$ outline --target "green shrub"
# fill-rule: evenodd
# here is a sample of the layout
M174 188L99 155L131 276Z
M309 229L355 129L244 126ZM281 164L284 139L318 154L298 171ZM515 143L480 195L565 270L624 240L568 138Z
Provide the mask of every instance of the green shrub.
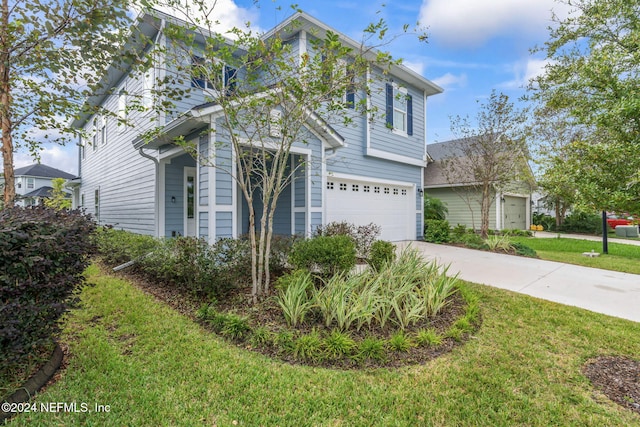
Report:
M76 296L84 280L83 273L96 249L95 242L92 236L96 229L95 223L80 211L57 210L39 206L27 208L13 207L0 210L0 304L0 359L4 364L19 363L29 358L33 351L44 345L48 345L60 331L59 320L64 313L77 302Z
M426 194L424 196L424 218L425 222L428 220L445 220L448 209L445 205L440 199L432 197Z
M472 231L461 236L457 243L463 244L465 246L472 249L480 249L484 250L489 249L484 239L482 239L479 235Z
M382 269L384 265L391 263L395 260L396 256L396 246L390 242L381 240L377 240L372 244L369 257L367 261L370 266L375 270L378 271Z
M280 277L276 283L276 287L278 291L276 299L289 326L296 327L303 322L313 303L309 296L310 290L313 285L310 272L303 270L298 270L290 274Z
M322 236L335 236L339 235L348 236L353 240L356 248L356 254L358 258L365 259L369 257L371 245L375 242L381 231L380 226L373 223L357 226L342 220L341 222L332 222L326 225L317 227L314 231L313 237Z
M442 342L442 337L433 329L423 329L417 332L416 341L418 345L427 347L432 346L439 346Z
M97 229L96 237L95 237L98 250L102 260L109 265L114 267L145 256L154 250L159 243L157 239L149 235L143 235L115 229L109 226L104 226Z
M368 359L376 361L383 361L387 359L386 352L386 345L384 340L373 337L365 337L360 343L358 347L357 358L362 360L363 359Z
M512 246L510 238L508 235L493 235L485 239L485 243L490 251L498 251L507 253L512 250Z
M517 254L523 256L527 257L536 258L538 257L536 251L528 246L524 244L516 242L511 244L513 245L512 246L515 250Z
M425 241L435 243L446 243L450 241L450 237L449 235L450 229L448 221L444 220L427 220L425 223Z
M306 269L310 271L316 271L324 277L332 276L341 272L346 272L351 270L355 266L356 260L356 252L355 245L350 237L343 235L337 235L333 236L318 236L310 239L299 241L294 244L289 257L290 264L296 269Z
M256 328L253 330L249 340L250 344L255 347L267 347L273 344L275 338L273 333L265 327L261 326Z
M388 342L389 347L395 351L400 352L407 352L413 345L410 339L405 335L403 331L399 331L392 335Z
M559 231L578 233L597 234L602 234L602 222L601 215L579 211L575 211L566 217L561 227L559 227Z
M251 331L248 321L248 317L240 316L234 313L227 313L224 317L222 329L220 331L221 335L234 340L242 340L245 338L247 338Z
M532 231L528 230L514 229L504 229L506 230L502 230L501 234L504 235L509 236L526 237L530 237L533 235Z
M333 330L330 334L325 337L324 342L325 349L328 356L335 359L351 356L357 347L355 342L348 333L335 330Z
M461 224L458 224L450 230L450 237L454 242L460 239L465 235L468 233L467 230L466 226ZM473 232L473 230L470 231Z
M285 330L278 332L275 336L274 340L274 344L278 349L279 353L289 354L293 353L295 348L295 344L294 335L292 331Z
M357 331L365 324L370 324L373 318L373 313L377 303L375 291L368 287L370 274L366 272L354 275L336 274L326 281L323 286L314 291L313 299L314 305L318 310L327 328L335 325L340 330L348 330L355 324Z
M555 217L542 213L534 213L532 216L532 220L533 224L540 225L544 226L544 230L551 231L556 231L556 222Z
M316 362L322 359L324 354L324 344L319 332L315 330L310 333L300 336L294 343L293 353L296 358L313 361Z

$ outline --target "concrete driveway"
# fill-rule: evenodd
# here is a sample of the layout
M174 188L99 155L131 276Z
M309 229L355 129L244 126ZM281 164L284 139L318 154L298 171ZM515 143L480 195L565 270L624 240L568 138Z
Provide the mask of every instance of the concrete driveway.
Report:
M420 251L426 259L435 259L439 264L450 265L449 274L459 273L459 277L467 281L483 284L512 291L625 319L640 322L640 275L630 274L541 260L416 241L397 242L399 249L410 245Z

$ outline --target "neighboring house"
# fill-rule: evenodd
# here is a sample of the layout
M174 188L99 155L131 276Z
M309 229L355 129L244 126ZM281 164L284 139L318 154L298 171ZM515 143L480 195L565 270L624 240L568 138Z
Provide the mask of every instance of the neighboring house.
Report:
M464 225L469 228L480 229L481 220L480 201L480 192L469 185L472 178L457 177L458 182L453 182L446 172L443 167L447 158L463 156L459 145L466 140L454 140L440 143L428 144L427 148L429 159L429 163L424 172L425 193L442 201L448 209L447 219L451 226ZM493 197L493 202L490 207L489 229L501 230L506 229L528 229L531 223L531 194L533 185L533 175L527 160L522 160L522 166L514 176L513 181L504 188L494 188Z
M82 206L102 223L139 233L168 237L180 235L204 237L212 242L219 238L238 237L248 231L247 207L237 185L226 171L209 166L200 166L188 153L165 138L145 143L139 137L141 132L162 124L168 137L184 136L186 141L194 141L201 152L215 153L215 162L229 162L233 152L220 134L214 142L213 131L221 118L219 106L214 102L206 103L204 91L186 87L192 95L180 101L180 110L168 116L132 110L129 117L136 127L124 127L97 115L84 115L74 121L73 126L86 131L91 138L80 142L80 179L75 182L75 206ZM409 95L405 110L396 111L395 125L388 126L384 117L373 123L363 116L354 126L328 125L319 116L307 123L313 138L305 144L294 144L290 161L304 160L308 166L303 173L298 173L279 198L274 221L274 233L309 235L315 227L334 221L347 221L362 225L374 222L382 227L382 239L393 240L416 239L423 235L422 205L423 169L426 162L426 101L429 96L442 92L441 88L408 68L394 65L376 90L355 94L359 99L369 95L368 102L382 110L394 112L393 99L400 93ZM154 80L112 67L103 81L113 89L112 95L92 97L91 104L122 114L129 94L144 94ZM279 24L276 30L295 27L286 37L297 55L304 56L311 38L334 30L301 11ZM171 47L171 40L162 30L164 20L174 19L159 13L143 16L136 28L160 45ZM341 34L343 42L358 48L358 43ZM157 65L149 74L164 73L164 67Z
M63 178L67 180L74 179L74 175L68 173L43 164L36 164L14 169L16 195L15 204L18 206L27 206L38 205L45 199L51 197L52 188L52 180L56 178Z

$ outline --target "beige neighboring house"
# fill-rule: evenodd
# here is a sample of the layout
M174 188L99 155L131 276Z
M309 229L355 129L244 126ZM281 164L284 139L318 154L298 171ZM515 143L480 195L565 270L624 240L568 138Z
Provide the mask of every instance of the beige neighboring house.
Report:
M31 206L40 204L45 198L49 198L53 189L52 180L56 178L62 178L69 180L75 178L75 176L61 170L42 164L33 164L33 165L17 168L14 170L16 193L15 205L20 206Z
M447 142L427 144L428 164L424 171L424 191L428 196L440 199L448 209L447 219L452 227L460 224L472 229L480 229L481 221L480 198L480 192L473 187L471 176L467 180L461 179L457 182L450 182L444 169L444 159L463 156L459 146L465 140L453 140ZM534 185L533 174L527 161L523 159L522 166L516 173L513 181L504 188L494 188L493 201L490 207L489 228L494 230L515 229L528 229L531 223L531 196Z

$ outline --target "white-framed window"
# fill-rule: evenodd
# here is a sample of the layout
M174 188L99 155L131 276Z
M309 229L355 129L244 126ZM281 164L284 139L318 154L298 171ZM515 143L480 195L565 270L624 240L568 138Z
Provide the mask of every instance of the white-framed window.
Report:
M394 83L386 83L386 116L387 126L391 129L403 135L413 135L413 111L412 98L407 89Z
M98 187L94 192L94 213L96 220L96 222L100 223L100 191Z
M27 178L27 189L34 189L35 185L35 178Z
M273 109L270 111L269 132L270 137L279 138L282 136L282 128L281 124L282 120L282 112L279 110Z
M118 95L118 118L121 120L126 120L127 116L127 96L126 89L124 86L119 90Z
M334 189L334 182L327 182L327 189L332 190Z
M232 94L235 92L237 85L237 71L236 69L225 64L220 69L219 81L210 81L211 73L206 59L194 55L191 59L191 87L200 88L206 90L213 90L218 89L227 96ZM216 83L218 87L216 89Z
M97 115L93 120L92 133L92 148L94 152L97 151L99 139L100 139L99 130L99 123Z

